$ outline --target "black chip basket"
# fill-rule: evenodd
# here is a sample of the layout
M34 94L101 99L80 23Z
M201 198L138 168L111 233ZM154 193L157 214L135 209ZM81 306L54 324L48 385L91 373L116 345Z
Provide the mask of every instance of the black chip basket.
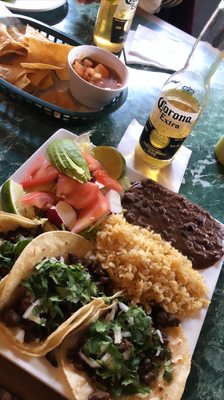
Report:
M9 96L17 101L25 103L47 114L51 117L64 122L83 121L98 119L115 111L123 105L127 98L128 90L126 89L117 97L113 99L111 103L100 110L88 112L75 112L65 109L59 107L43 100L16 87L12 84L3 79L0 78L0 89L4 94ZM81 45L75 39L68 35L66 35L48 25L29 17L14 14L11 16L6 16L6 24L14 25L18 25L18 21L25 25L29 24L30 25L50 40L56 43L65 43L74 46Z

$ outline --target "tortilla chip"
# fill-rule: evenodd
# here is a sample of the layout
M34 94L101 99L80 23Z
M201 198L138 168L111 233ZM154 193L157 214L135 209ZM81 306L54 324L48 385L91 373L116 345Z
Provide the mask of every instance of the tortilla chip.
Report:
M2 23L0 23L0 50L1 56L5 54L8 54L8 52L15 52L19 51L20 53L25 54L27 53L27 50L23 43L20 40L20 35L15 35L16 29L12 30L11 28L12 37L10 34L6 25ZM13 38L16 36L16 40Z
M24 33L20 31L17 27L18 26L9 26L7 29L8 33L12 39L13 39L18 43L19 43L24 47L26 47L26 43L24 41ZM22 29L22 26L21 27Z
M29 43L29 38L32 37L39 40L44 41L48 41L50 40L30 25L26 25L26 28L23 40L24 40L25 43Z
M53 70L62 69L60 68L62 67L53 65L42 63L30 63L22 62L20 65L25 68L29 69L42 70Z
M66 231L56 231L41 234L29 243L16 261L7 279L7 283L0 294L0 311L11 305L17 299L19 292L19 286L21 281L29 277L37 264L45 258L58 257L67 257L69 253L75 253L79 258L93 249L92 243L80 236ZM20 350L22 353L37 356L42 356L58 346L70 331L77 328L99 309L105 307L104 301L100 298L96 298L88 304L82 307L74 313L43 341L35 341L27 343L22 343L15 339L15 329L6 326L1 321L0 326L1 331L16 349Z
M22 56L24 55L24 51L17 49L13 49L10 45L8 49L8 47L5 47L5 49L1 51L0 58L1 56L1 61L2 59L2 57L4 57L10 54L14 54Z
M12 65L0 64L0 78L4 79L11 83L13 83L22 76L27 74L27 70L26 70L22 67L18 65Z
M29 74L30 83L35 86L38 86L41 81L49 74L49 71L47 70L40 70Z
M67 64L67 58L69 51L74 47L63 43L53 42L47 37L36 29L28 25L19 27L15 26L8 27L4 24L0 22L0 78L1 78L13 84L17 87L42 99L61 108L73 111L86 111L81 104L74 100L68 90L68 84L69 78ZM55 90L48 92L48 88ZM64 86L59 88L60 84Z
M145 400L180 400L184 390L187 378L189 374L191 365L191 360L189 348L183 329L179 327L165 329L165 332L168 337L172 354L173 380L169 383L164 381L162 377L163 371L160 374L151 391L143 397L139 395L121 396L118 400L139 400L143 398ZM68 335L58 350L58 359L62 367L64 374L73 394L75 400L88 400L89 395L93 392L94 386L87 374L79 369L67 358L68 350L77 346L80 336L84 335L88 324L84 324L80 329L73 334ZM100 315L100 310L97 314ZM92 320L89 321L89 325L92 321ZM112 398L115 399L114 395Z
M26 76L28 75L24 75L22 76L15 81L14 80L13 84L20 89L24 89L25 88L30 84L30 79Z
M69 79L69 74L67 66L67 64L65 68L56 70L56 74L61 81L68 81Z
M45 90L51 87L54 83L54 82L51 72L49 72L41 81L39 84L39 89L41 90Z
M41 41L33 37L29 37L29 45L27 58L27 62L32 63L44 63L57 66L64 67L67 65L67 58L69 51L74 47L69 45L59 43L55 43L50 41Z
M61 108L73 111L77 110L80 105L80 103L79 103L74 100L73 99L68 90L63 89L65 88L54 89L56 88L52 88L48 91L47 91L39 96L42 100L49 102L49 103L54 104Z

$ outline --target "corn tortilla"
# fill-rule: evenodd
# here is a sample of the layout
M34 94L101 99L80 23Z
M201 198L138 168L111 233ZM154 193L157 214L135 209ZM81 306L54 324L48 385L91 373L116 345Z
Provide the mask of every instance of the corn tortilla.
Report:
M29 229L33 229L39 225L41 224L41 222L37 220L31 220L25 217L16 215L16 214L7 213L2 211L0 211L0 232L6 232L15 230L20 227L23 228ZM7 276L0 280L0 295L6 282Z
M173 328L168 328L164 330L169 340L169 345L172 355L171 359L173 372L173 379L169 384L162 379L163 370L154 384L149 394L144 395L137 395L123 396L119 397L119 400L136 400L140 399L149 400L180 400L184 390L187 378L189 374L191 366L191 360L189 347L183 330L181 326ZM70 334L65 340L59 348L58 359L64 374L75 400L88 400L89 395L95 390L94 384L86 373L80 370L67 358L68 350L76 347L81 336L85 334L87 324L78 331L76 331L74 335ZM98 314L98 316L102 314L102 309ZM110 398L114 399L116 398L111 396ZM93 321L91 319L88 324Z
M31 274L37 264L45 258L58 257L67 257L69 253L75 253L78 258L93 250L93 246L89 241L78 235L69 232L61 231L45 232L30 242L26 247L16 261L7 279L7 283L0 294L0 311L12 305L19 295L19 286L22 280L27 279ZM38 342L34 341L27 343L22 343L15 339L15 330L7 326L1 322L0 327L1 332L5 335L12 345L23 353L35 356L42 356L58 346L69 332L84 323L87 318L100 308L105 306L104 301L100 298L96 298L88 304L82 307L73 314L43 341Z

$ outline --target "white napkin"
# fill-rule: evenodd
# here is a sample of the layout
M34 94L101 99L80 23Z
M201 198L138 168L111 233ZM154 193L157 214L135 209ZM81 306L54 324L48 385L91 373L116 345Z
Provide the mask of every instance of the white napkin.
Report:
M158 67L161 68L175 71L180 69L184 66L190 51L191 47L180 38L167 31L165 36L164 31L161 32L147 28L139 24L136 31L129 31L124 49L127 64L139 64Z
M165 187L175 192L178 192L180 188L192 151L184 146L181 147L171 164L164 168L159 171L150 169L148 165L142 161L138 161L138 163L136 166L135 151L136 146L143 128L142 124L141 126L134 118L128 127L117 148L124 156L126 160L127 165L129 168L129 177L131 181L139 180L146 178L150 178L156 181L161 184Z

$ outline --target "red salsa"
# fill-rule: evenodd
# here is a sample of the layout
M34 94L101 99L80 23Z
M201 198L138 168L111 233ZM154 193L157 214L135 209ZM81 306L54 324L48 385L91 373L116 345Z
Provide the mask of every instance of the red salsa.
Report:
M76 73L85 80L90 83L96 86L103 88L113 89L117 89L121 87L121 80L118 74L114 70L109 67L95 61L91 58L84 58L75 60L72 66Z

